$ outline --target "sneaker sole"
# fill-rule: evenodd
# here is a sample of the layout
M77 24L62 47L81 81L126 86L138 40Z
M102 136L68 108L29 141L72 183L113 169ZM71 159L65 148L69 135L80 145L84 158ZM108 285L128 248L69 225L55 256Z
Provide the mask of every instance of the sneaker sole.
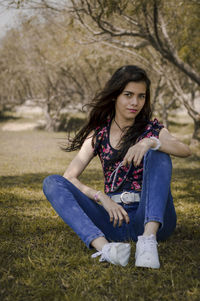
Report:
M160 264L155 264L157 263L153 264L149 263L150 262L146 262L138 263L136 260L135 265L137 267L144 267L148 268L159 269L160 268Z

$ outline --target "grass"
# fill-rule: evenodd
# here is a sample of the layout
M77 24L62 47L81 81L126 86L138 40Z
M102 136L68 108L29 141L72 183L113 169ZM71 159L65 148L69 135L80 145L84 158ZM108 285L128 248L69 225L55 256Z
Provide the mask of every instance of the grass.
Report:
M59 150L58 144L65 135L64 133L48 133L40 131L6 132L0 131L1 146L0 151L0 225L0 300L24 301L35 300L70 300L89 300L93 301L110 300L162 301L166 300L197 301L200 295L200 208L199 204L200 200L199 190L200 158L194 154L189 158L183 159L173 158L174 170L172 180L172 191L178 216L178 224L175 232L168 241L159 244L159 252L161 263L161 270L139 269L134 267L134 258L135 244L132 243L132 255L129 265L125 268L111 265L107 263L99 263L97 259L91 259L92 250L88 250L80 240L73 232L56 214L42 193L42 181L48 175L54 173L62 174L74 155L73 153L65 153ZM98 189L103 189L101 167L96 158L82 176L82 181ZM172 124L174 131L179 131L178 125Z

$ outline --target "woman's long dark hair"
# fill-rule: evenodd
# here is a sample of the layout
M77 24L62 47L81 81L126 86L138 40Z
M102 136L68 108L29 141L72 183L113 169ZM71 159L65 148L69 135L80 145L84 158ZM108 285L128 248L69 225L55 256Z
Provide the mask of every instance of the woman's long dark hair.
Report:
M91 108L88 120L85 126L83 126L73 139L69 139L69 144L63 149L66 151L73 151L79 149L82 145L84 141L92 131L94 131L93 140L93 144L96 133L95 129L98 127L102 127L106 125L108 118L112 119L115 115L115 101L118 96L122 93L126 85L130 82L145 82L146 86L146 97L144 106L141 111L137 116L133 125L128 128L125 133L119 149L120 157L123 157L126 153L129 147L134 144L139 136L141 135L145 128L151 117L150 96L150 81L145 71L137 66L131 65L127 65L121 67L114 73L101 92L96 95L92 101L88 106Z

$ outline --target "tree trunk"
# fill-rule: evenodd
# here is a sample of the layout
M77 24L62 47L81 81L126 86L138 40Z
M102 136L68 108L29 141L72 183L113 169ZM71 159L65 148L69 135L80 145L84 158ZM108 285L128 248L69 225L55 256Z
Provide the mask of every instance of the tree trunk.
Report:
M45 115L46 123L45 129L48 131L52 131L54 130L53 121L50 114L50 107L49 103L46 103L44 110Z
M197 140L200 144L200 118L198 119L193 119L194 123L194 129L193 133L192 140Z

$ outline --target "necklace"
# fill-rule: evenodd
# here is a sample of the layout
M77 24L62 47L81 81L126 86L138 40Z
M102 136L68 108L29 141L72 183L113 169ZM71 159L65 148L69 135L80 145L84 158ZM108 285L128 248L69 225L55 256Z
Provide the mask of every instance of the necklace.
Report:
M116 121L114 117L114 121L120 130L123 132L123 130Z

